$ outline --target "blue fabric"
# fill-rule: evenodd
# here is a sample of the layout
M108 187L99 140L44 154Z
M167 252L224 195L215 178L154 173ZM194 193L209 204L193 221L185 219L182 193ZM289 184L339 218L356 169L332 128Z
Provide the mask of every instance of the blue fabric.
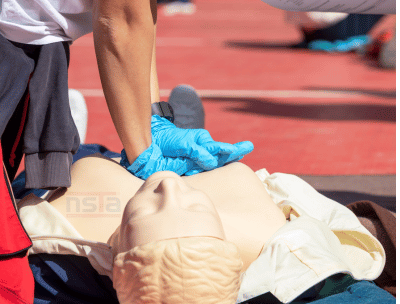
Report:
M344 20L329 26L310 32L303 31L304 37L303 41L294 47L306 48L323 51L336 52L343 52L355 50L356 48L361 46L370 42L370 38L366 36L369 32L384 15L356 14L349 14Z
M396 304L396 299L389 293L375 285L373 282L365 281L360 281L356 283L349 286L345 291L314 301L307 303L318 304L377 304L375 303L384 304Z
M87 258L70 255L37 254L28 256L30 266L35 280L35 285L34 304L48 304L52 303L63 304L89 304L98 303L119 304L116 293L112 286L112 282L109 277L99 275L96 270L92 267Z
M370 38L366 34L361 36L354 36L349 38L345 40L339 40L332 42L325 40L317 40L313 41L308 44L308 48L313 50L317 50L331 52L347 52L359 49L364 46L370 43Z
M23 171L18 175L12 183L12 187L15 199L21 199L30 194L30 193L34 193L36 196L40 197L45 194L48 190L40 189L29 189L25 188L26 173Z
M77 151L73 156L73 163L82 158L86 156L98 153L102 154L104 156L111 158L116 157L120 157L121 154L114 152L110 151L106 148L98 144L84 144L80 145ZM15 198L19 199L23 198L33 192L36 196L40 197L45 194L48 190L40 189L29 189L25 188L25 177L26 179L25 170L18 175L12 183L12 187Z
M307 290L289 304L371 304L375 303L384 304L390 304L395 303L395 299L391 294L376 286L373 282L365 281L359 281L355 280L349 275L340 273L330 277ZM254 298L241 303L243 304L283 304L278 299L269 292Z
M357 14L349 14L345 19L341 21L330 26L319 29L313 32L308 34L305 38L306 42L310 42L316 40L324 40L332 42L340 40L346 40L352 37L356 36L367 35L371 28L376 25L383 16L384 15Z
M119 153L113 152L109 150L105 147L101 145L97 144L81 144L78 150L73 157L73 163L82 158L86 156L91 155L97 153L99 153L106 157L113 158L119 157L122 155Z

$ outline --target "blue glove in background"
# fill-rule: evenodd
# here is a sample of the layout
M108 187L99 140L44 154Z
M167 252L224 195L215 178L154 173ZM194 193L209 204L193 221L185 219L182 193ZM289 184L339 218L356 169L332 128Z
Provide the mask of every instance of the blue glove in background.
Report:
M235 149L232 153L218 153L216 157L218 162L217 168L221 167L226 164L237 161L241 160L244 156L245 155L253 151L254 147L252 143L249 141L243 141L245 142L240 142L232 145L236 148ZM184 174L188 176L203 172L204 171L206 171L200 167L196 165L193 168Z
M201 129L182 129L178 128L168 120L157 115L153 115L151 121L152 140L159 146L164 156L171 157L184 157L190 159L197 164L197 169L208 170L214 169L230 161L240 158L249 153L253 150L253 146L251 142L244 142L233 145L228 143L217 142L213 140L208 131Z
M184 174L194 166L194 163L190 159L178 158L172 158L164 157L159 147L153 142L149 148L148 148L130 165L124 148L121 152L121 159L120 164L126 168L130 172L134 175L144 180L154 173L160 171L172 171L180 175Z

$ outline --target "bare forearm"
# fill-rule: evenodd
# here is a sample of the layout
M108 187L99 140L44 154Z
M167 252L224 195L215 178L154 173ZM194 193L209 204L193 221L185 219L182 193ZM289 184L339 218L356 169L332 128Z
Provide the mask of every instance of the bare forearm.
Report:
M93 24L94 41L100 76L108 107L115 126L131 164L151 143L150 117L151 113L150 106L151 97L150 88L150 76L156 18L155 1L151 0L95 0L95 6Z
M159 87L157 71L156 64L156 25L154 28L154 37L153 50L151 64L151 80L150 78L151 84L150 83L151 92L151 103L155 103L160 101L159 91Z

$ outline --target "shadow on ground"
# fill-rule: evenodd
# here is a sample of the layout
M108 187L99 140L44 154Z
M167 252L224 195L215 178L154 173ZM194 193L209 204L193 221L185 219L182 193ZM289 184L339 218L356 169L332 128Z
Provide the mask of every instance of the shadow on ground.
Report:
M228 40L224 42L224 46L228 48L235 48L252 50L271 51L279 49L283 49L289 51L293 50L296 51L302 50L303 51L311 51L307 47L306 43L302 42L292 42L274 43L269 41L255 40Z
M349 93L353 93L357 94L370 96L382 98L393 99L394 99L395 102L396 95L396 91L394 90L390 91L370 90L365 89L361 88L344 88L324 87L305 87L304 90L308 90L326 92L332 92Z
M278 103L267 99L257 98L237 98L231 97L227 98L221 97L204 98L203 102L211 101L216 102L231 102L224 110L235 112L239 112L257 115L271 116L292 118L318 120L348 121L357 120L381 121L395 123L396 121L396 109L395 105L375 105L358 103L356 104L345 103L339 104L306 104L298 102L286 103Z

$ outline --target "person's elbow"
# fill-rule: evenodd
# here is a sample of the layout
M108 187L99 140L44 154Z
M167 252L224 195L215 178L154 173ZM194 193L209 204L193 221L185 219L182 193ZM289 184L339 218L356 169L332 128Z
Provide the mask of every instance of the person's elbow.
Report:
M93 14L93 31L95 36L104 43L115 45L117 46L120 42L133 38L136 36L147 37L151 38L154 31L155 17L149 0L145 1L119 0L94 0L95 4Z

